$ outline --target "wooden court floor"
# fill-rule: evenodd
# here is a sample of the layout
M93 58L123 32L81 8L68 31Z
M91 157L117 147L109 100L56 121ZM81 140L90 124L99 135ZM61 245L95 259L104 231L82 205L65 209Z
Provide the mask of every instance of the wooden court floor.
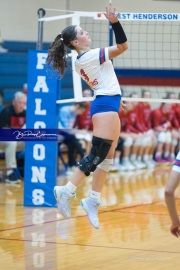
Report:
M64 220L56 208L36 208L23 206L23 183L16 186L8 185L3 182L0 183L0 270L20 270L24 269L31 270L37 269L50 270L60 269L64 270L95 270L99 269L110 270L128 269L133 270L180 270L180 239L173 237L169 232L169 227L170 221L164 201L164 189L169 173L171 167L159 167L154 170L143 170L135 172L117 173L110 173L104 186L102 195L103 201L106 206L99 209L100 229L96 230L90 224L85 214L79 205L79 202L82 197L87 196L91 185L91 175L79 188L77 194L77 200L73 200L72 205L72 218ZM57 179L58 184L64 184L69 180L62 176ZM177 189L177 204L180 212L180 191Z

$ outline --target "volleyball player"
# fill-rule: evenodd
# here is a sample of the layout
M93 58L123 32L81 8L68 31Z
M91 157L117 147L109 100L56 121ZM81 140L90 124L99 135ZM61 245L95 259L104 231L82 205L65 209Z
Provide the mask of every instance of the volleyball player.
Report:
M53 70L57 70L62 77L67 66L66 57L66 47L76 51L78 55L75 64L76 71L89 86L94 91L95 97L91 104L91 113L93 125L93 130L92 147L89 155L88 155L79 162L77 167L69 182L64 186L55 186L54 193L58 207L62 215L66 218L71 217L70 204L71 198L75 197L75 192L78 186L84 179L88 175L93 172L92 190L90 192L90 196L81 200L81 204L88 216L90 222L95 228L99 229L98 210L100 203L100 198L101 192L104 182L113 162L114 153L119 136L120 124L118 113L120 107L121 97L121 91L111 60L128 50L127 39L123 29L118 19L118 15L115 8L114 9L111 4L106 8L105 17L111 22L117 45L103 48L90 49L91 40L87 32L79 26L72 25L64 29L55 39L48 52L47 64L50 65L52 63Z
M180 182L180 152L179 152L176 158L176 160L172 168L172 170L170 174L170 176L165 189L165 200L168 210L171 220L172 224L170 229L172 234L179 238L180 234L180 220L177 211L176 207L175 198L174 194L177 187Z

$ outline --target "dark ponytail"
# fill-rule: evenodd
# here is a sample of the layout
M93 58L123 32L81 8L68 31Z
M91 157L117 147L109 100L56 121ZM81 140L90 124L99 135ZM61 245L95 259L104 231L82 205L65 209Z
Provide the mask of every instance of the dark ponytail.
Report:
M61 34L60 34L56 37L54 41L50 46L49 51L48 49L47 66L48 68L52 63L52 71L57 71L59 76L62 77L64 76L65 70L66 68L70 68L68 65L67 58L67 54L66 47L67 47L72 50L75 50L74 46L70 42L76 39L77 32L76 29L76 25L72 25L64 29Z

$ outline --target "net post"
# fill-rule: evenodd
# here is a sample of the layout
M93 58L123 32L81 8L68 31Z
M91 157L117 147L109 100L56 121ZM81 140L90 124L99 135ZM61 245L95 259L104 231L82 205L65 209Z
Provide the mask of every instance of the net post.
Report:
M81 78L75 70L75 66L74 64L77 57L77 53L73 50L71 51L72 69L73 83L74 93L74 97L76 100L81 99L82 99L82 87ZM77 15L79 14L74 14L76 15L72 17L72 25L80 25L80 16Z
M38 40L36 46L36 50L42 50L43 48L43 44L42 46L43 40L43 21L38 21ZM38 16L39 19L43 17L44 17L44 16L46 13L44 9L43 8L39 8L37 12Z

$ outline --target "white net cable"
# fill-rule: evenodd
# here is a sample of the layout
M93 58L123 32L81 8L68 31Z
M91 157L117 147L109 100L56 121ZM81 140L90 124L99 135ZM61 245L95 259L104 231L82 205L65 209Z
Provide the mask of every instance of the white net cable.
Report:
M139 101L145 100L141 98L141 90L146 89L150 91L152 98L145 101L150 102L159 102L180 103L180 18L180 13L121 13L119 17L128 39L129 48L128 51L113 60L113 64L115 68L119 81L123 91L123 100L132 100L129 96L131 92L136 92L139 97ZM89 12L52 9L46 8L45 11L62 13L62 15L46 17L39 19L42 21L50 21L68 18L79 18L79 21L82 28L89 32L89 34L92 40L92 48L109 46L109 24L102 12ZM77 98L68 101L68 102L79 101L86 101L78 91L78 95L73 95ZM175 99L165 99L165 98L169 92L175 93ZM60 100L56 103L62 103L67 102L66 100ZM113 36L113 44L115 44L114 35ZM76 92L75 81L74 83L74 88Z

